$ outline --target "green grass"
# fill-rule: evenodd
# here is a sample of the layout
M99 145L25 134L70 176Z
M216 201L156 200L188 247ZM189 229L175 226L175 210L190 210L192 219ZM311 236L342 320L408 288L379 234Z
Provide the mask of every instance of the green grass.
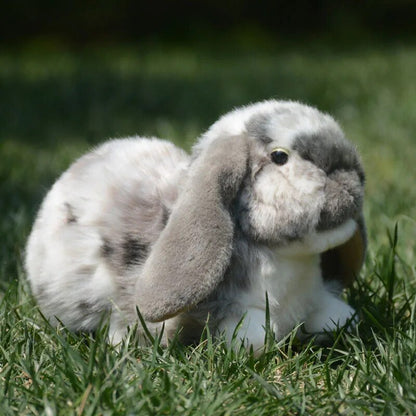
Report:
M309 42L299 48L222 46L215 51L206 46L182 48L156 45L90 48L81 51L31 48L0 52L0 415L63 414L73 415L112 414L251 415L416 414L416 166L416 45L395 45L385 48L373 46L352 50L318 47ZM221 114L235 106L270 97L302 100L331 113L340 121L349 137L360 148L367 174L366 215L369 233L369 252L361 277L345 295L360 313L361 323L352 334L340 332L333 347L299 346L292 336L277 345L269 345L266 353L257 359L248 353L227 351L221 342L212 343L209 337L195 347L183 347L174 343L167 349L160 349L156 341L152 347L138 347L132 338L118 351L104 343L106 328L95 335L76 335L47 326L30 295L22 267L24 244L36 211L48 188L73 159L106 138L140 133L165 137L188 149L195 138Z

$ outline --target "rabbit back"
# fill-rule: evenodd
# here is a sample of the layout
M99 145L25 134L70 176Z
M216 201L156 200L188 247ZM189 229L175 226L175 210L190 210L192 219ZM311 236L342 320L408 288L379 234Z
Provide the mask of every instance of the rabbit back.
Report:
M169 142L161 140L136 137L109 141L76 161L55 183L43 202L28 242L26 253L26 268L33 292L45 316L54 323L56 317L72 330L92 330L97 326L104 312L116 309L127 315L135 313L131 290L137 280L141 265L147 257L151 246L164 227L177 197L181 178L185 175L189 161L186 153Z

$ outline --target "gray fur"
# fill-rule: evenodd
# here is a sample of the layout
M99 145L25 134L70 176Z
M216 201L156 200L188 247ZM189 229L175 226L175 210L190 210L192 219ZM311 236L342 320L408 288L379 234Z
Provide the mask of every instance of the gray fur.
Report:
M104 239L104 240L100 249L100 254L101 252L102 257L106 258L110 258L111 256L114 252L114 248L111 244L111 243L108 239Z
M343 223L349 218L357 219L361 212L363 200L363 189L361 185L357 170L352 170L348 171L342 170L336 170L329 175L326 190L326 197L325 204L322 210L317 228L319 230L325 230L333 228Z
M64 204L67 211L67 215L66 222L69 224L74 224L76 223L78 219L74 212L74 207L70 204L66 202L65 204Z
M270 114L266 113L267 114L259 114L252 117L246 124L246 128L248 136L255 138L256 140L260 140L266 144L272 143L272 139L268 135L268 122L270 118Z
M78 303L77 307L82 316L93 315L99 314L110 311L110 308L107 307L99 304L91 302L87 299L86 300L82 300Z
M296 123L296 117L290 109L283 107L278 108L268 109L267 110L254 115L246 123L246 130L248 136L261 141L267 145L273 141L270 137L269 130L271 121L276 117L284 117L287 119L293 119L292 123Z
M314 134L302 134L295 139L293 148L306 160L310 161L329 174L336 170L355 171L359 176L361 183L364 183L364 173L356 151L353 145L344 138L340 133L331 129L325 128Z
M341 132L334 131L333 129L325 128L314 134L302 134L296 138L293 147L304 159L313 163L325 172L329 178L326 191L326 202L321 214L317 230L325 230L333 228L341 224L348 218L352 217L357 218L356 212L361 212L363 197L364 172L356 151L352 144L345 139Z
M237 225L235 232L233 247L233 251L227 268L221 281L213 291L194 308L187 312L186 316L200 323L201 327L206 323L207 316L209 316L209 326L214 333L219 323L229 314L233 312L244 314L243 310L236 309L236 301L242 293L248 292L252 283L253 274L255 274L261 264L262 246L252 241L248 241Z
M137 302L144 317L151 321L159 321L172 316L183 310L196 304L209 295L222 280L231 256L234 231L234 225L229 211L231 203L238 191L247 171L248 153L246 140L241 137L230 137L215 141L203 152L190 168L188 179L164 230L155 244L137 282L136 289Z
M123 262L127 268L134 265L141 264L147 258L149 250L149 245L142 241L141 239L128 234L124 239L122 244L123 256Z

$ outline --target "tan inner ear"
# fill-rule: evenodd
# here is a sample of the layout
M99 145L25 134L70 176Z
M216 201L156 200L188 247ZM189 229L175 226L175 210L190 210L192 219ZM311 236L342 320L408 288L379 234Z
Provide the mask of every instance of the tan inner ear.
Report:
M321 255L321 264L323 276L325 280L334 280L340 282L343 287L350 286L358 274L364 261L365 251L365 242L364 237L360 229L357 229L354 235L345 243L333 249L329 250Z

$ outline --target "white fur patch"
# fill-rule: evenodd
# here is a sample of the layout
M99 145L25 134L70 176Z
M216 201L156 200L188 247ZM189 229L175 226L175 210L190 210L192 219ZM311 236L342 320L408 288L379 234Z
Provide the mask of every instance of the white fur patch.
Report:
M357 228L357 223L353 219L349 219L343 224L332 230L317 232L313 232L307 235L300 241L291 243L285 247L279 248L278 250L280 254L293 257L302 256L309 254L319 254L342 244L349 240L353 235Z
M227 339L231 342L237 324L244 315L243 321L236 338L244 342L247 347L252 346L257 353L264 343L266 319L266 292L269 305L270 317L270 328L275 335L276 339L280 339L292 330L298 324L305 323L305 329L309 335L318 334L318 341L323 341L326 336L323 332L334 330L338 325L343 326L354 314L354 310L348 305L333 294L324 284L321 276L319 255L311 254L292 256L286 256L281 254L280 250L275 252L264 249L259 252L259 268L252 271L250 290L240 295L238 299L239 308L234 307L229 313L228 317L220 323L219 330L225 333Z

